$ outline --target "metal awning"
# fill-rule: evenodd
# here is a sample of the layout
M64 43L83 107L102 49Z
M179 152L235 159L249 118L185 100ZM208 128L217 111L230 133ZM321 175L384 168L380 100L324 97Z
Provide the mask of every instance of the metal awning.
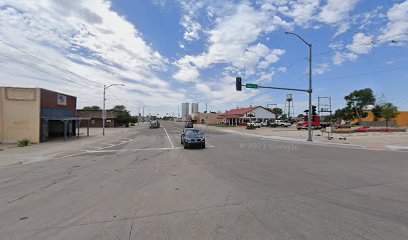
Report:
M70 121L76 121L77 123L77 127L76 127L78 131L77 136L79 139L80 126L79 122L83 121L87 121L87 136L89 136L89 123L91 119L92 118L80 117L42 117L43 120L50 121L59 121L63 122L64 126L64 139L67 140L67 133L68 129L67 128Z
M69 121L73 121L88 120L88 121L92 119L91 118L79 117L42 117L42 119L47 120L52 120Z

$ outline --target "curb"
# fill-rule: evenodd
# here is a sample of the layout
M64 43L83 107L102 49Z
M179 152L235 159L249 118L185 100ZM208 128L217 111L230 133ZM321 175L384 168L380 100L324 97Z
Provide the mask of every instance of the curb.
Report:
M353 144L336 143L324 142L317 140L312 141L314 142L307 142L306 140L302 139L285 137L277 136L272 136L258 135L254 134L235 131L231 130L221 129L217 129L211 128L216 131L220 131L235 134L242 135L259 138L289 142L295 142L301 144L319 145L334 146L350 148L357 149L373 150L404 151L408 152L408 146L387 145L383 146L368 146Z

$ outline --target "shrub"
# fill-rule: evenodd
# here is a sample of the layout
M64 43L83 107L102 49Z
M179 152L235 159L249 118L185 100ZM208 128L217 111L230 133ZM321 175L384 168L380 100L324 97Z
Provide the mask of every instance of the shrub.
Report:
M248 125L247 125L246 129L248 129L252 130L256 129L256 126L252 124Z
M23 147L27 146L31 144L31 140L27 138L24 138L18 141L18 145L19 147Z

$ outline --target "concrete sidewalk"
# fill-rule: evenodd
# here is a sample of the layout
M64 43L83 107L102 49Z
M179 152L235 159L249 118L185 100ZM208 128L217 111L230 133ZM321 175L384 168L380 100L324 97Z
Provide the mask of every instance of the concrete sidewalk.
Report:
M332 139L328 139L327 134L319 130L313 130L313 140L316 142L340 144L358 146L366 148L379 149L408 150L408 132L394 132L390 133L380 132L358 133L331 133ZM294 141L299 142L306 141L307 137L307 130L297 130L294 126L287 128L273 128L265 127L249 130L242 126L234 127L218 127L196 124L195 127L198 127L204 130L209 129L227 132L247 134L265 137L268 137L279 140Z
M75 137L71 137L64 141L64 138L55 138L43 143L30 145L26 147L17 147L17 144L0 144L0 163L0 167L15 164L23 164L31 162L42 161L57 157L62 155L80 151L81 149L109 145L110 143L124 139L128 136L134 134L141 129L145 128L145 123L141 123L140 125L132 126L128 128L105 128L105 136L102 135L102 128L90 128L90 137L86 136L86 128L80 130L80 134L79 138Z

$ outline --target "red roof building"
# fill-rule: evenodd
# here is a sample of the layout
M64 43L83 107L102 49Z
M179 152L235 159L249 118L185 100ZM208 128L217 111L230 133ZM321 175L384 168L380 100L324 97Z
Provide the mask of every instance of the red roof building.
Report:
M234 109L227 111L224 113L219 115L219 119L223 119L223 123L229 125L246 125L246 123L258 120L263 121L268 120L272 120L276 119L276 115L269 111L265 108L261 106L257 106L253 107L243 108L238 109Z

